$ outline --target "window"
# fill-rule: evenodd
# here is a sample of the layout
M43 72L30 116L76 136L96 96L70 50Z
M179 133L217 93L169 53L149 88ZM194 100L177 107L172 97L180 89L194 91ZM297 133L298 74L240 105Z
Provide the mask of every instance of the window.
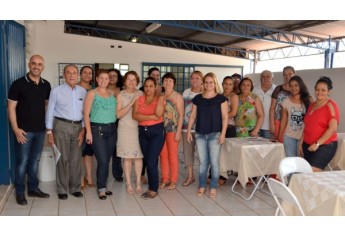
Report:
M162 77L165 73L170 72L174 73L174 74L176 78L176 82L175 89L182 94L184 90L190 87L190 74L194 71L195 67L193 65L183 64L178 64L158 63L143 63L142 66L142 83L148 75L149 68L156 67L160 70L160 76Z
M83 66L89 66L93 68L94 71L94 64L89 64L73 63L59 63L58 66L58 75L59 75L58 79L59 83L57 84L61 85L59 84L64 84L65 82L65 80L63 76L63 73L65 66L72 64L70 65L76 65L78 69L78 83L80 79L80 71ZM93 78L93 82L94 80L96 78Z

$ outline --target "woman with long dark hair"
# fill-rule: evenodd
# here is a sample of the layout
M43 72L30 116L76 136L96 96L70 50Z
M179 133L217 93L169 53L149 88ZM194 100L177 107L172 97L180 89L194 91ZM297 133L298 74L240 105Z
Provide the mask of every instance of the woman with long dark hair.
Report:
M278 140L283 140L285 151L287 157L294 157L298 155L298 144L301 137L303 133L304 127L304 117L309 106L310 102L312 102L309 92L301 77L297 76L292 76L288 82L290 94L281 104L282 108L282 112L280 126L279 131Z

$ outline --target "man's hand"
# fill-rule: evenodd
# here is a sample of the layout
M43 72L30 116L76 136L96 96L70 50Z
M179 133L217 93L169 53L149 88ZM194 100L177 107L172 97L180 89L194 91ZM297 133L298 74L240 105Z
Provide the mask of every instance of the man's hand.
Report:
M78 136L78 145L81 146L85 135L85 128L82 128Z

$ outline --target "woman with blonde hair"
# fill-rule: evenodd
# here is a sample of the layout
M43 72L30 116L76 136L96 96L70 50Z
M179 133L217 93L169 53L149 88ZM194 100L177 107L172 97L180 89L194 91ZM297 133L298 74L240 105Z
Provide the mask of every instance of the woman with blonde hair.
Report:
M203 196L206 189L206 183L208 170L210 165L211 171L210 192L209 196L214 199L217 193L219 173L220 174L219 160L221 145L225 140L225 135L228 123L228 107L227 98L219 94L220 91L216 76L213 72L206 74L203 79L204 90L202 94L196 95L192 101L193 102L192 111L188 122L187 139L190 143L193 139L191 131L193 125L196 119L195 138L200 160L199 175L199 189L196 196Z

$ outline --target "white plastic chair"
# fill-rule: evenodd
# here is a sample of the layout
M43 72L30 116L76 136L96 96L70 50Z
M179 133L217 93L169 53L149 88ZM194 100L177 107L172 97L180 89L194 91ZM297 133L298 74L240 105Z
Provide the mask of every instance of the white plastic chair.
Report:
M276 211L275 216L279 216L280 211L283 216L287 216L286 215L279 199L284 200L289 202L293 205L299 210L301 215L305 217L305 214L297 198L287 186L281 182L276 180L272 178L268 178L268 185L271 192L275 201L277 202L278 207Z
M279 170L280 176L284 184L287 185L289 181L289 175L293 174L294 173L313 173L312 168L308 162L303 158L299 157L287 157L282 160L281 161L279 165ZM285 180L285 177L287 177L287 180Z

